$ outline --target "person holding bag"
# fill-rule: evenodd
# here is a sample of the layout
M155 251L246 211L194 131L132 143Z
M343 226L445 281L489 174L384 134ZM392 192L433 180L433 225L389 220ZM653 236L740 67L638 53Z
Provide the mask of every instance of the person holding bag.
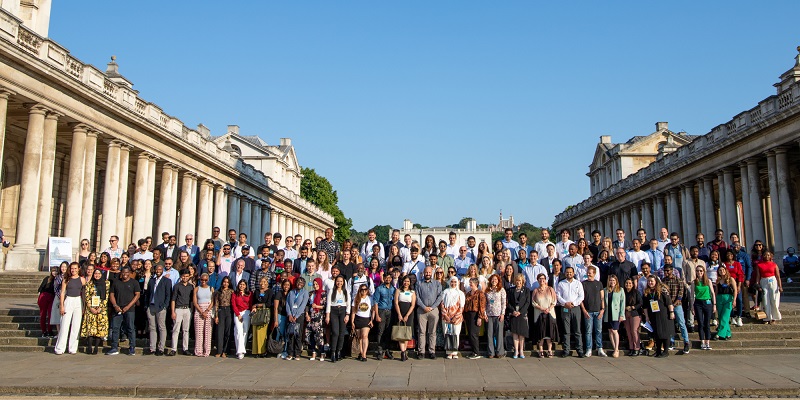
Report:
M447 359L458 359L459 337L463 319L463 313L465 302L465 295L459 288L459 280L457 276L451 276L449 280L449 287L443 291L442 300L440 304L440 313L442 321L442 328L445 338L445 350L447 354Z
M268 280L266 277L262 277L257 286L257 290L253 295L253 303L251 307L251 323L253 334L251 351L254 356L259 357L265 357L267 351L266 344L268 337L268 330L273 303L274 296L273 291L269 289Z
M394 299L394 303L395 311L398 317L398 325L392 328L392 339L398 342L401 353L401 361L406 362L408 359L407 350L409 341L413 340L414 312L416 305L416 292L411 289L411 279L407 274L403 279L395 292Z

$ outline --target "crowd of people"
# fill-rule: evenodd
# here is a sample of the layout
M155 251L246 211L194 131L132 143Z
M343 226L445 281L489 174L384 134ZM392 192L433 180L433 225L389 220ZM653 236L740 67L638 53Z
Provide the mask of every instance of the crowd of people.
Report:
M82 239L77 261L52 269L39 288L40 325L44 337L56 337L55 354L76 353L82 337L88 354L96 354L106 345L106 355L120 354L120 343L127 340L127 355L135 355L137 338L147 338L144 355L166 356L265 357L270 353L286 360L299 360L305 349L308 360L337 362L349 352L355 360L380 359L436 358L437 350L443 350L447 359L480 358L570 357L574 348L578 357L651 355L663 358L676 348L679 355L691 353L690 332L698 331L702 350L712 350L711 341L731 339L733 326L741 326L750 309L763 312L763 324L780 322L781 269L758 239L749 251L741 245L738 236L717 230L709 243L698 233L695 245L685 245L677 235L662 228L655 239L640 228L632 241L621 228L614 231L614 239L594 230L587 239L580 228L575 242L564 229L556 243L550 241L550 231L543 229L541 240L530 245L526 234L506 229L503 238L489 244L470 237L461 245L452 232L447 243L428 235L422 244L394 229L388 242L380 243L372 230L364 244L334 241L332 229L326 229L324 239L268 233L261 244L251 247L246 235L231 229L224 240L217 226L200 247L189 234L180 247L175 236L165 232L156 246L148 236L123 249L115 235L109 239L109 247L98 254ZM792 249L783 262L794 270L800 262ZM609 343L602 341L605 328ZM562 352L553 352L560 342Z

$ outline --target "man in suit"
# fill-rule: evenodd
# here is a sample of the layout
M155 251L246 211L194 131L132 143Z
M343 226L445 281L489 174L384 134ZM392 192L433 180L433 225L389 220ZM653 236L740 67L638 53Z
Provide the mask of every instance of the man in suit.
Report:
M627 249L632 248L632 244L625 241L625 233L623 229L619 228L615 231L617 239L612 242L612 248L615 249L622 248Z
M158 244L155 248L155 249L159 249L161 252L161 258L162 260L166 258L164 255L165 255L165 251L167 247L169 244L169 240L170 234L167 232L162 232L161 235L162 239L162 243Z
M555 252L555 246L551 243L546 246L547 254L543 257L540 258L539 262L542 266L546 268L549 273L552 274L553 268L553 261L557 259Z
M177 245L177 239L175 235L169 235L168 242L163 251L162 252L162 258L166 260L167 258L172 259L176 264L178 261L180 252Z
M191 260L194 265L198 265L200 261L199 257L200 255L200 251L199 247L195 244L194 240L194 236L191 234L187 234L185 237L185 245L179 247L179 251L185 251L188 253Z
M150 293L148 301L147 312L149 327L149 352L146 354L154 354L161 357L164 353L167 332L166 325L166 313L171 299L172 283L170 279L163 277L163 266L158 264L155 268L155 276L150 279L148 283L148 293Z
M306 265L307 261L309 260L308 255L308 249L305 247L300 247L300 256L293 261L292 273L299 275L305 273Z
M236 267L235 271L231 272L229 276L231 282L232 288L237 288L239 281L244 281L249 283L250 274L244 270L245 268L245 260L241 258L236 261Z

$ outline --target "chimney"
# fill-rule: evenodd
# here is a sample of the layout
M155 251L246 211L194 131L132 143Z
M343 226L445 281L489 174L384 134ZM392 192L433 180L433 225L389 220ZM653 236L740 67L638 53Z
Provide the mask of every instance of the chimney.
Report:
M292 145L291 140L290 138L280 138L280 145L283 146L290 146Z
M602 135L604 136L600 136L600 143L606 144L610 144L611 142L611 136L609 135Z
M656 122L656 131L668 130L668 122Z
M238 135L239 135L239 126L237 125L228 125L227 130L228 133L232 133Z

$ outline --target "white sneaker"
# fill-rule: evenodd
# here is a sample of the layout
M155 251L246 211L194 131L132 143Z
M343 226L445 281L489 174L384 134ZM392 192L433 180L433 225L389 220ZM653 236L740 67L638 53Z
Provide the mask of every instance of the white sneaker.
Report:
M713 319L710 324L712 326L717 326L718 324L716 319Z
M602 350L604 349L598 349L597 351L597 355L601 357L607 357L607 354Z
M741 317L737 317L736 320L736 326L741 327L743 326L742 318Z
M237 358L241 360L242 359L244 358L244 354L243 353L239 353L237 356Z
M585 356L587 358L591 357L592 356L592 352L593 351L590 350L586 351Z

